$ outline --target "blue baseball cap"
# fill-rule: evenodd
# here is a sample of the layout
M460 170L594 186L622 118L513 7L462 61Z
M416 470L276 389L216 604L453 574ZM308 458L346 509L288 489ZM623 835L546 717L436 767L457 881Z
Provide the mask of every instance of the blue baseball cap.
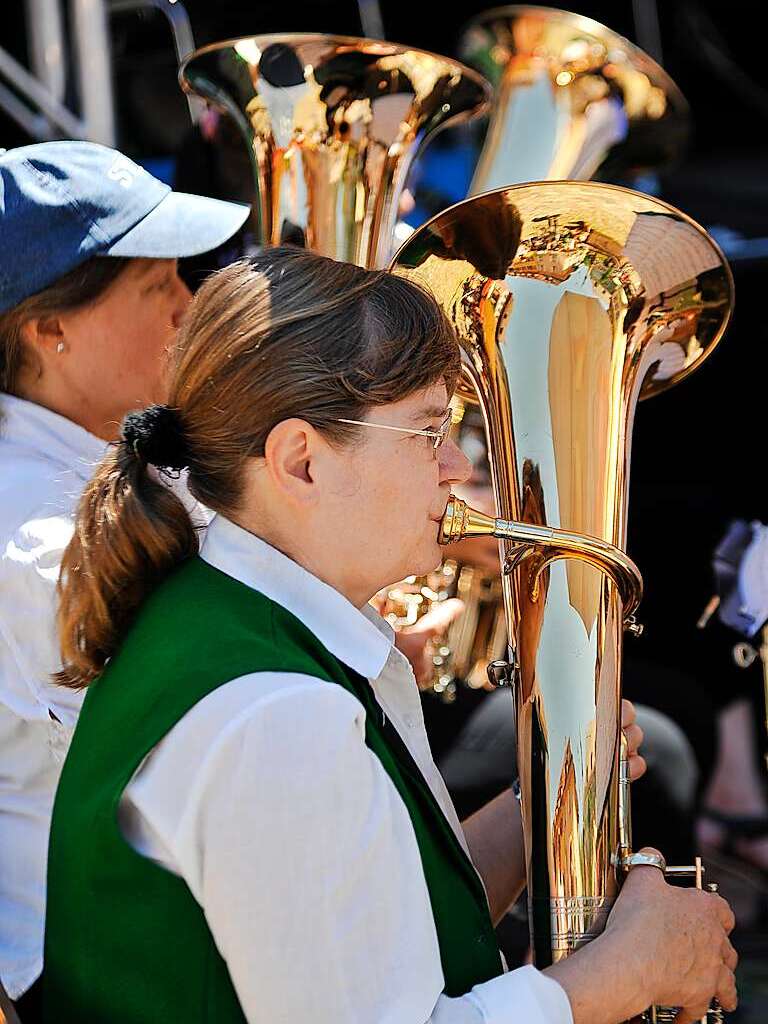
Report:
M251 209L246 205L175 192L122 153L97 144L77 141L56 141L0 151L0 312L5 312L94 256L172 258L199 255L224 243L243 225Z

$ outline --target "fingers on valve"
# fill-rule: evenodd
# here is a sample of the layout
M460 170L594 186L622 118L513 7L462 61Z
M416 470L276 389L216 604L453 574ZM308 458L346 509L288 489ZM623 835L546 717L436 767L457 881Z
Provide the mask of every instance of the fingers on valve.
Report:
M731 908L727 901L717 894L707 894L709 898L717 901L716 905L717 909L718 918L727 934L731 933L735 926L735 917Z
M717 989L715 996L722 1008L728 1012L735 1010L738 1004L738 999L734 972L723 964L720 972Z
M739 957L737 952L727 937L724 941L722 953L722 959L725 964L731 971L735 971L738 964Z
M632 754L629 759L629 773L631 781L635 781L641 777L647 770L647 764L645 758L639 754Z
M642 743L644 736L642 729L636 724L632 724L624 728L624 734L626 738L629 753L632 754L636 753Z
M636 710L632 702L625 698L621 702L621 718L622 728L626 728L634 723L636 718Z

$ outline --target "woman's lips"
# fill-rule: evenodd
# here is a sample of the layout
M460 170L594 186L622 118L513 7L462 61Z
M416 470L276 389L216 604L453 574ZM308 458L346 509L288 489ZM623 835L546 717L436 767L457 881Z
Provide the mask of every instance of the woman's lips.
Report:
M436 513L430 516L430 519L435 522L440 523L444 517L451 495L452 494L448 493L445 498L440 510Z

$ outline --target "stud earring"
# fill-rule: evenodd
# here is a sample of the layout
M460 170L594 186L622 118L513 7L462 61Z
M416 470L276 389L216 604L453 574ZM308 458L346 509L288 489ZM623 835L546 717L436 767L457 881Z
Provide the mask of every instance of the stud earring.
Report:
M57 354L61 354L63 353L65 349L65 345L63 341L59 341L57 344L56 349Z

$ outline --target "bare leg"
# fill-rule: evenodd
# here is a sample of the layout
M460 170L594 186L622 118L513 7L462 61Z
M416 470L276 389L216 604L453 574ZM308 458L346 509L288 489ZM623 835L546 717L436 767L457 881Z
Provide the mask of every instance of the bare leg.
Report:
M706 795L705 806L726 815L754 817L768 816L768 803L759 770L751 705L745 698L733 703L723 710L718 719L719 743L718 761ZM768 870L768 837L756 839L738 839L735 844L736 851L746 860ZM704 843L716 845L723 839L723 829L715 822L704 820L699 824L699 838Z

